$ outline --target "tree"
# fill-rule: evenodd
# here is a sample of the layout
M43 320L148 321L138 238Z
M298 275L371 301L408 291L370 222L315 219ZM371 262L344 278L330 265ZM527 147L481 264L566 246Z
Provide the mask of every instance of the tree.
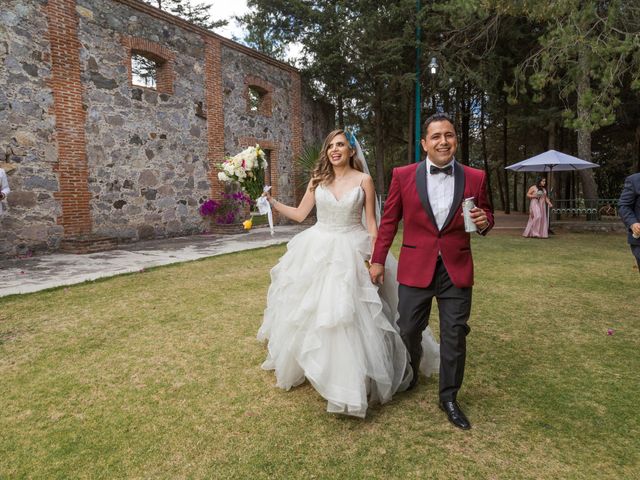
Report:
M418 78L428 94L420 106L422 117L443 109L454 115L461 140L459 161L495 171L493 184L505 209L519 202L519 176L505 173L504 167L525 152L532 154L556 146L580 154L586 147L602 163L606 158L591 146L607 145L606 166L619 172L635 161L640 169L640 128L632 121L621 122L620 118L632 118L637 109L627 106L639 98L631 89L640 87L640 49L638 45L638 3L619 0L560 0L556 2L513 2L509 0L426 0L416 15L416 0L387 0L379 3L366 0L248 0L252 11L241 19L248 30L247 45L281 59L290 41L303 45L302 72L317 96L336 105L337 124L355 127L362 144L376 160L375 175L378 192L384 192L385 175L393 166L412 161L411 151L413 124L413 86L415 81L416 25L422 26L421 63L425 67L433 55L441 66L436 83L424 70ZM605 173L604 162L597 179L611 192L618 174ZM592 136L615 119L625 131ZM584 189L587 199L593 190L586 179ZM615 139L630 145L614 149ZM578 144L579 153L566 146ZM588 67L580 69L579 58Z
M254 10L242 19L251 35L259 39L253 44L263 49L279 49L288 42L297 41L303 45L302 71L316 89L316 94L336 104L337 124L342 127L349 124L374 141L369 143L376 159L375 175L378 191L385 191L385 157L389 140L389 128L398 105L407 104L404 99L413 79L412 64L407 62L408 54L413 48L413 20L415 4L413 0L402 0L380 3L366 1L326 0L303 1L299 0L249 0L248 5Z
M168 12L201 27L210 30L227 25L228 20L212 20L210 10L212 6L205 3L193 3L192 0L143 0L148 4L155 6L161 10Z
M632 75L631 86L636 89L640 88L640 55L639 51L640 7L637 3L620 0L566 0L562 2L517 4L509 2L501 6L508 11L519 9L533 20L544 23L546 30L540 39L539 47L527 58L523 60L517 69L516 92L526 90L525 80L542 98L548 86L556 86L564 103L564 117L565 125L577 131L578 157L587 160L592 160L592 133L602 127L610 125L616 120L616 110L620 105L620 88L626 75ZM598 190L591 170L581 170L580 174L585 198L598 199Z

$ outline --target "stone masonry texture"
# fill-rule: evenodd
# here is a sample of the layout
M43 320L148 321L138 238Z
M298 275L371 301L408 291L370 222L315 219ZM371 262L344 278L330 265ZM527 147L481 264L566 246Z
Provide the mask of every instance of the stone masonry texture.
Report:
M57 251L65 239L80 237L110 238L122 242L200 233L206 229L197 207L208 198L219 198L224 188L217 180L217 165L228 155L233 155L254 141L263 144L273 159L271 175L278 198L291 204L296 202L296 156L306 144L319 143L334 124L332 107L312 100L297 69L135 0L2 0L0 19L0 160L16 167L8 176L12 191L6 201L8 208L0 218L0 257ZM151 57L160 65L156 89L131 85L131 52ZM258 111L249 109L247 89L252 86L269 95Z

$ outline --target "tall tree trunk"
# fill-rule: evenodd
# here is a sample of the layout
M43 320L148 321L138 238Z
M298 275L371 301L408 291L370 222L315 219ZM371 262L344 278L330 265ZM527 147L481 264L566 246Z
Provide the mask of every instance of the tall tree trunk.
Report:
M555 198L567 199L567 200L571 198L570 181L570 174L565 173L560 177L564 177L564 182L562 182L562 187L558 192ZM558 133L558 151L564 151L567 143L566 138L566 129L561 125L557 127ZM558 218L560 218L560 214L558 214Z
M580 49L578 62L579 64L579 75L577 89L577 117L581 125L577 132L578 140L577 138L578 157L587 161L591 161L591 144L592 138L590 124L590 107L584 99L590 93L589 58L589 53L584 46ZM597 200L598 196L597 186L591 169L579 170L580 177L582 182L584 198L589 199Z
M555 120L551 119L547 127L547 148L550 149L556 149L556 124Z
M518 176L516 172L514 172L513 175L513 211L515 212L519 211L518 205Z
M635 172L640 172L640 125L638 125L636 129L636 135L635 133L636 141L637 152L636 165Z
M527 172L523 172L522 187L522 212L526 214L527 208L527 197L526 195L528 190L527 177Z
M337 107L338 121L338 125L340 129L344 129L345 127L344 116L344 110L343 97L340 93L337 98Z
M409 94L407 98L409 122L409 126L407 134L407 164L410 164L414 162L414 134L415 112L415 102L412 101L412 97L409 91Z
M382 102L380 88L376 89L377 94L374 100L374 121L376 140L375 138L376 150L376 191L380 194L385 194L384 167L384 152L385 140L383 136Z
M500 168L496 166L496 172L497 186L501 205L503 210L507 209L506 208L506 204L503 186L502 183L502 177L501 173L498 169Z
M508 104L505 97L503 117L503 160L504 188L505 193L504 198L505 202L503 205L505 214L510 214L510 207L509 203L510 199L509 188L509 178L508 173L509 171L505 169L508 165L508 117L507 119L508 111Z
M461 153L462 157L460 161L465 165L469 165L469 146L470 114L470 103L468 91L468 83L464 81L462 93L459 104L460 104L461 118L461 137L462 143Z
M453 116L453 112L451 112L451 108L450 89L445 88L442 92L444 111L448 113Z
M549 199L557 198L561 198L560 192L561 188L561 174L557 173L550 172L550 177L548 182L549 190ZM551 119L547 127L548 138L547 147L550 150L557 150L556 144L557 134L557 124L555 120ZM558 218L559 214L556 217L556 221Z
M485 106L484 91L481 98L480 119L481 140L483 160L484 162L484 167L487 180L487 188L489 195L489 201L493 209L494 204L493 197L493 192L491 182L491 174L488 157L486 139L485 116Z

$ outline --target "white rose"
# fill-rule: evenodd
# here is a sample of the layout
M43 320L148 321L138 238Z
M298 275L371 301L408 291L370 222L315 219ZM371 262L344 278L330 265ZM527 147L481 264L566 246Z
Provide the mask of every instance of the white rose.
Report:
M219 171L218 176L219 181L224 182L229 182L230 180L230 179L224 172L220 172Z

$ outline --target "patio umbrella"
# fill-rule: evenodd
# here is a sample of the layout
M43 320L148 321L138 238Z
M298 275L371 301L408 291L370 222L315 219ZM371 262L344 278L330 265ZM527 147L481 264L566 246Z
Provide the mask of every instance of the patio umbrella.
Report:
M597 164L580 159L576 157L552 150L543 153L504 168L515 171L532 172L572 171L600 167Z
M552 150L543 153L504 168L518 172L549 172L550 177L554 171L571 171L587 169L599 167L597 164L587 161L578 158L564 153ZM550 228L551 219L547 210L547 214L549 219L548 228ZM553 184L549 178L549 185Z

